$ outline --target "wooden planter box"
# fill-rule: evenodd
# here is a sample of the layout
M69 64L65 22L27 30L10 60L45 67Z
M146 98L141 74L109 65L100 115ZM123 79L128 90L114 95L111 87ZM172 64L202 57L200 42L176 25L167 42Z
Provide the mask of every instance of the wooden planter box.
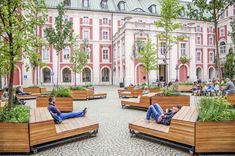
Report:
M173 107L174 106L180 105L181 106L190 106L190 96L155 96L151 98L151 104L153 104L158 103L162 108L163 109L168 109Z
M154 92L156 93L162 91L160 89L150 88L149 90L151 93Z
M227 98L230 103L234 106L235 106L235 94L228 94Z
M197 153L222 152L235 152L235 121L225 121L223 122L197 122L196 125L196 134L195 149Z
M56 97L56 106L61 110L59 111L66 112L72 112L73 110L73 98L71 97ZM36 106L39 107L48 107L48 97L46 96L39 96L38 98L37 96L37 101L35 102L37 102Z
M191 85L179 85L178 87L178 91L181 92L192 92L192 90L193 86Z
M88 94L87 90L73 90L71 91L72 95L72 98L75 100L87 100L87 94Z
M29 143L29 132L28 123L0 123L0 152L3 153L26 153L30 152Z
M25 92L29 92L33 94L31 95L39 95L44 92L46 92L46 88L23 88L24 93Z

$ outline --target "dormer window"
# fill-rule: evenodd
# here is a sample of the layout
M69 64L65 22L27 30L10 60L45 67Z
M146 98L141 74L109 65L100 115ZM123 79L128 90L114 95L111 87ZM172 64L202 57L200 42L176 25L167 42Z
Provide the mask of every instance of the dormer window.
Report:
M156 6L157 5L152 4L154 5L152 5L148 8L151 13L156 14L157 13Z
M181 18L182 17L185 17L185 11L183 9L180 13Z
M88 8L89 6L89 0L83 0L83 7L84 7Z
M101 8L106 9L108 8L107 1L108 0L101 0L101 5L100 3L101 7Z
M64 5L65 7L68 6L66 7L71 6L71 0L64 0Z
M118 5L118 7L120 11L124 11L125 9L125 2L124 1L120 1Z

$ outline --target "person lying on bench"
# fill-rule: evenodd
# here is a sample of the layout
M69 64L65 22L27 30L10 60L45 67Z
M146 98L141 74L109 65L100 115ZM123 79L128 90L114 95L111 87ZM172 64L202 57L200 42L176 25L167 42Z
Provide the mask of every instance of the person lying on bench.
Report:
M63 122L61 121L69 118L74 118L83 117L85 116L87 112L87 108L86 108L81 112L77 112L61 113L61 112L57 107L55 103L56 102L56 98L54 96L50 96L52 97L49 97L48 102L49 100L48 109L50 112L53 118L59 123Z
M30 95L32 94L28 92L24 92L22 91L20 86L16 87L16 94L19 95Z
M160 106L159 104L156 104L149 106L146 116L146 120L149 121L151 117L155 120L156 120L157 123L165 125L170 125L171 120L176 113L180 110L181 106L173 107L165 112L163 110Z

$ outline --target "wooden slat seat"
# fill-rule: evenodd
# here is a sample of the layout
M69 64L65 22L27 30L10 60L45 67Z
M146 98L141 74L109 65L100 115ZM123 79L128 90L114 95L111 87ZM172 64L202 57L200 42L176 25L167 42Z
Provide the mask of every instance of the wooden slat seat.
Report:
M183 106L176 114L171 121L171 124L168 126L158 124L154 121L147 122L144 118L144 116L142 119L138 119L138 120L131 123L129 123L129 129L132 131L140 132L151 136L160 138L165 139L170 141L174 141L180 143L192 146L195 146L195 140L194 142L195 136L195 124L197 120L198 116L198 113L196 108L195 107Z
M124 106L131 106L143 108L148 108L150 106L151 102L151 98L157 94L158 93L151 93L143 95L142 95L137 98L125 99L121 101L122 108Z
M87 98L91 99L98 98L106 98L107 97L107 93L98 92L96 93L95 94L94 90L89 90L88 93Z
M130 97L128 98L133 97L137 97L141 95L142 95L143 92L142 89L134 89L130 90L119 92L119 97Z
M64 120L61 124L55 124L54 120L51 116L51 115L47 109L48 108L37 108L35 109L31 109L30 112L30 120L29 124L30 130L30 146L40 145L41 144L66 138L69 137L78 135L83 134L89 132L97 131L99 126L97 122L90 121L87 117L77 118L73 118Z
M17 98L21 100L25 100L36 99L38 97L34 95L16 95Z

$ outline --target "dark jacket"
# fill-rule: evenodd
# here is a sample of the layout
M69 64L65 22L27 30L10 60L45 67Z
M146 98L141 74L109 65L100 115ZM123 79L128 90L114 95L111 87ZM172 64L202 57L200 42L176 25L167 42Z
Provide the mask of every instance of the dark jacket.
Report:
M174 113L170 111L166 113L165 113L160 122L157 123L165 125L170 125L171 120L176 113L175 111Z
M56 104L50 103L48 105L48 110L57 115L60 115L61 113L61 111L54 105Z

